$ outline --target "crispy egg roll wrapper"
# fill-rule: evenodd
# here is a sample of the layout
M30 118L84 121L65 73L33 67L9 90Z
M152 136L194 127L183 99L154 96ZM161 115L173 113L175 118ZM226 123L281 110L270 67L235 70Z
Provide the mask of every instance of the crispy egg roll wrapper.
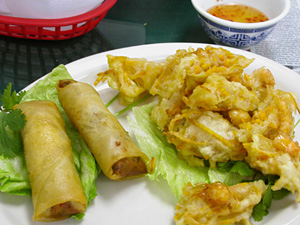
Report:
M74 163L73 155L70 141L66 133L63 119L59 110L54 102L50 101L32 101L19 104L14 107L22 110L26 117L27 123L21 132L24 146L24 152L26 163L28 170L30 183L32 191L32 199L34 210L33 221L50 221L61 220L69 217L73 214L84 212L87 204L83 189Z
M70 119L81 135L83 139L87 144L104 174L109 178L113 180L120 180L139 177L147 173L147 166L148 158L137 146L119 122L106 107L102 101L99 94L91 85L73 80L61 80L57 85L59 100Z

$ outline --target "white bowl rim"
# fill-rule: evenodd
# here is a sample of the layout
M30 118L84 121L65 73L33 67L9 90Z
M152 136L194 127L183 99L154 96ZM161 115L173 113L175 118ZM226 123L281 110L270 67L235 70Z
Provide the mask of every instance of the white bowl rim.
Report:
M285 3L285 7L280 14L276 17L267 21L254 23L245 23L228 21L223 19L221 19L210 14L205 10L198 5L198 0L191 0L192 4L198 13L207 19L213 22L222 26L232 28L245 30L246 29L258 29L271 27L273 26L286 16L289 11L290 7L290 0L285 0L286 4Z

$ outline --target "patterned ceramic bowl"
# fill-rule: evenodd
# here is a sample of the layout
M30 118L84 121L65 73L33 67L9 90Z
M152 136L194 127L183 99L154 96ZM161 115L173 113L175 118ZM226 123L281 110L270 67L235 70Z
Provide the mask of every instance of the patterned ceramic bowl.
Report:
M289 10L290 6L290 0L191 0L194 7L197 11L202 25L205 31L216 44L218 44L244 49L248 49L259 42L264 39L270 34L274 27L279 21L285 17ZM212 7L219 4L225 4L228 3L236 3L251 6L261 11L266 14L269 20L264 22L248 23L233 22L218 18L208 13L207 10Z

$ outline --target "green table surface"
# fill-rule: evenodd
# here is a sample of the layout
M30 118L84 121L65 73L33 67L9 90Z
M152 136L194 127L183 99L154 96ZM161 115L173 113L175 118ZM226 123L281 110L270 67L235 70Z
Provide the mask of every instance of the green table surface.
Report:
M0 88L1 94L8 84L12 83L13 89L19 91L31 83L49 72L55 67L60 64L66 64L81 58L106 51L119 48L147 44L153 43L180 42L213 43L205 33L200 24L197 13L193 7L190 0L118 0L116 4L112 7L103 20L99 23L95 29L81 36L71 39L59 41L53 41L33 40L0 36Z

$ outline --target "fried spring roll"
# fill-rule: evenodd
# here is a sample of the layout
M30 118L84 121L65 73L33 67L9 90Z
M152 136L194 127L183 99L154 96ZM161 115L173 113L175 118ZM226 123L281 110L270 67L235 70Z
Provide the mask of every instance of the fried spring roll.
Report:
M57 85L59 100L65 111L74 125L77 129L89 147L101 169L106 176L113 180L120 180L139 177L147 173L147 166L148 158L135 144L119 122L110 112L103 103L98 93L93 87L88 84L79 82L72 80L61 80Z
M30 183L32 191L32 198L34 210L33 221L50 221L61 220L69 217L74 214L84 212L87 204L83 189L76 169L74 163L73 155L71 147L71 143L65 131L65 125L59 110L54 102L48 101L32 101L15 105L15 109L21 109L25 116L27 121L25 126L21 132L23 140L25 158L28 170Z

